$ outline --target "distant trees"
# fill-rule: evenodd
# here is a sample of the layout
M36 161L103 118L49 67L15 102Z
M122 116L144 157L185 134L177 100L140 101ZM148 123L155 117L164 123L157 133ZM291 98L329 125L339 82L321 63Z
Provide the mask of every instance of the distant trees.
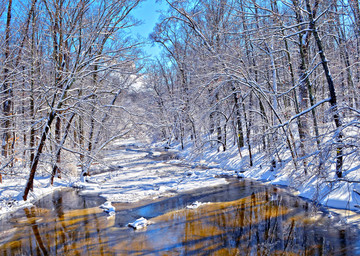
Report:
M126 29L133 24L128 14L138 5L139 1L122 0L118 1L103 0L95 1L84 0L76 1L65 0L25 1L1 1L2 28L1 39L2 50L1 60L1 102L2 106L1 117L2 151L1 157L2 172L9 169L16 161L23 162L23 167L30 167L30 172L23 198L27 199L28 192L32 189L34 176L40 165L50 169L51 176L60 175L62 167L62 151L75 156L84 172L88 172L90 166L101 149L111 140L124 134L129 128L113 122L120 109L114 109L119 102L119 97L123 89L129 86L136 77L138 71L135 67L136 56L135 51L136 43L131 42L126 34Z
M356 67L359 59L359 2L354 2L309 0L303 1L210 0L200 1L195 4L189 2L168 0L169 10L152 34L153 41L162 45L165 49L161 59L154 63L149 73L149 84L156 85L153 96L159 101L160 114L170 108L164 107L171 103L174 111L184 113L191 109L191 122L181 119L161 119L165 127L159 135L170 141L178 141L183 144L184 138L192 138L195 144L215 143L219 149L226 150L230 132L238 145L240 157L243 147L247 147L251 167L253 150L266 151L270 161L277 162L291 160L295 168L303 168L305 175L312 175L318 170L330 169L333 164L338 178L351 166L353 157L358 154L359 143L354 140L353 133L358 134L359 101L355 96L359 91L359 78ZM183 132L180 138L169 133L176 126L181 126ZM187 88L176 97L167 89L170 83L173 91ZM159 70L167 70L171 71L158 74ZM185 105L179 107L180 102Z

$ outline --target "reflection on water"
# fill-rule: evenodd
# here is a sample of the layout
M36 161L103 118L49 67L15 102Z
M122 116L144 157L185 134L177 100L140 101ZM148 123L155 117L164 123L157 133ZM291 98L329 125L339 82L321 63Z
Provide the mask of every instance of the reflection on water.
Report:
M7 255L355 255L360 252L356 247L358 231L351 227L342 227L319 214L315 215L310 211L308 203L288 195L272 187L262 186L256 183L241 181L225 186L194 192L141 205L129 204L116 204L117 216L109 217L98 206L104 201L99 197L79 197L75 191L59 192L40 201L36 207L26 208L1 225L0 244L0 255ZM142 231L135 231L124 226L129 222L141 216L151 219L154 223ZM185 209L186 205L194 201L211 202L196 209Z

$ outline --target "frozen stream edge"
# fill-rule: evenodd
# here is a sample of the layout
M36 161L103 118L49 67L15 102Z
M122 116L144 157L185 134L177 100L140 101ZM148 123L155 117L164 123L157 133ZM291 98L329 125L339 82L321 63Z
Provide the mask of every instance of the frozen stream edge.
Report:
M81 189L80 193L84 195L95 194L105 198L107 201L116 202L125 202L130 203L137 202L144 199L155 199L165 196L172 196L178 193L189 191L202 187L211 187L228 183L225 178L219 178L223 175L237 175L232 171L225 171L220 168L199 168L187 165L176 159L171 159L172 152L156 150L150 151L142 149L127 148L116 151L112 150L107 152L104 157L104 161L108 163L112 167L110 171L101 173L101 170L95 170L98 174L88 177L86 182L75 182L73 186Z
M86 178L87 182L80 182L79 178L67 177L55 180L54 186L49 186L49 177L36 177L34 184L34 190L30 195L28 201L24 202L21 198L26 179L22 180L15 179L7 181L0 185L0 219L21 208L30 206L34 202L58 189L69 187L81 188L81 194L88 195L97 195L103 197L110 202L136 202L146 199L155 199L166 196L171 196L203 187L212 187L228 183L222 176L230 177L239 175L233 170L240 170L244 168L241 163L236 162L237 156L231 157L231 152L226 154L208 152L202 160L186 159L189 154L187 150L181 152L183 160L179 160L173 157L181 151L167 151L157 148L148 148L133 140L118 141L111 149L104 151L102 160L106 165L96 165L91 169L91 173L98 173ZM241 174L243 177L262 181L266 184L281 185L289 186L289 180L279 170L274 172L260 170L258 165ZM335 207L344 209L328 209L344 216L345 222L359 223L360 215L356 212L348 211L338 203ZM308 186L299 191L292 191L295 195L310 199L313 198Z

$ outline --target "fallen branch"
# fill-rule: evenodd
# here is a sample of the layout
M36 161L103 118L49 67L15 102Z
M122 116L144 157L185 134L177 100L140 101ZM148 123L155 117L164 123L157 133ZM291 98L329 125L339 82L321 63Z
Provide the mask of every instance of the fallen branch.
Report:
M360 184L360 181L357 181L345 179L337 179L335 180L326 181L324 182L331 183L335 183L341 181L347 182L350 183L356 183Z
M297 118L298 118L303 115L311 111L320 105L330 101L331 99L332 98L327 98L315 104L309 108L305 110L300 113L297 114L292 117L287 121L276 126L273 128L277 128L276 129L290 124L291 122Z

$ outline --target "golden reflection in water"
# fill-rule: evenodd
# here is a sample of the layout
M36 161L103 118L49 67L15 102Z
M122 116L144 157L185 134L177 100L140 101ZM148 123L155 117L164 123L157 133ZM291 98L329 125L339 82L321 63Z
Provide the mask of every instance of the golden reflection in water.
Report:
M345 247L337 251L330 248L328 242L322 235L315 234L311 227L314 223L320 224L326 221L318 216L310 216L300 208L289 207L294 203L288 198L280 195L272 198L270 191L266 190L235 201L204 204L196 209L184 209L170 212L152 219L153 224L144 230L137 231L124 227L116 227L116 216L107 217L99 207L65 211L60 207L56 207L53 211L34 207L24 209L25 217L12 219L13 226L7 233L11 238L0 236L0 255L339 255ZM341 233L340 237L347 236Z
M246 254L263 255L276 255L281 252L279 255L296 255L298 252L287 252L284 241L286 232L282 228L284 216L290 214L292 210L280 204L279 201L270 202L266 200L269 196L264 193L257 193L245 198L230 202L214 203L203 205L196 209L186 209L170 212L161 216L151 219L154 223L147 232L142 232L125 241L120 241L114 248L118 255L146 255L152 252L156 255L240 255ZM270 241L274 241L270 247L265 243Z
M60 212L56 217L48 210L33 207L24 209L25 217L12 220L18 231L9 241L2 244L0 248L0 255L114 255L113 251L108 245L108 241L106 231L115 224L115 217L97 216L97 214L102 213L102 209L97 207L80 210L74 210L66 212Z

